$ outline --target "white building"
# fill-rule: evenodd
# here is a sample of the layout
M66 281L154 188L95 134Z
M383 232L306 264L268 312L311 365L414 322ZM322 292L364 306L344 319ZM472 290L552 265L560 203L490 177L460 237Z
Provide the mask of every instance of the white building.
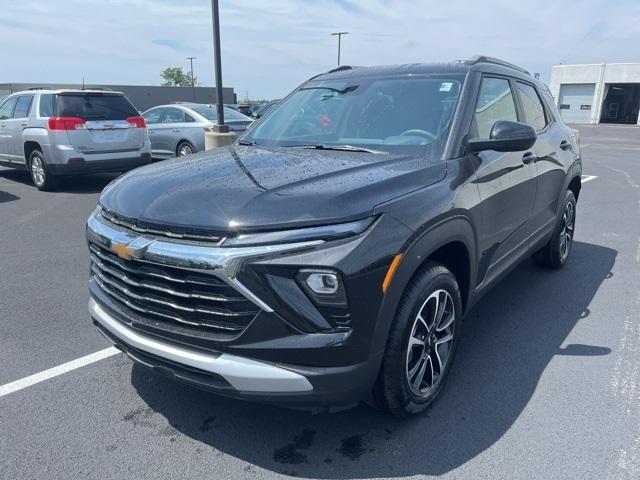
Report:
M640 124L640 63L613 63L609 64L557 65L552 67L551 78L549 85L550 90L556 100L562 116L566 123L601 123Z

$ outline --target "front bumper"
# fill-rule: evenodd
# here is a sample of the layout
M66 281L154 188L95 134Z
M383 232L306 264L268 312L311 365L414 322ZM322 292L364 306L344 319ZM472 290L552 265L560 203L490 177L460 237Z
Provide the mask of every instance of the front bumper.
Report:
M100 331L131 358L173 378L231 397L305 407L353 404L367 395L375 381L383 350L372 350L372 335L387 335L377 328L382 279L386 271L388 251L395 252L402 229L391 219L382 219L373 227L379 231L372 236L370 230L356 238L333 242L313 241L304 243L250 247L225 247L184 242L133 231L98 218L93 214L86 225L89 244L109 250L126 245L133 260L170 269L183 269L219 278L259 307L259 313L238 333L215 336L182 326L172 326L139 310L133 311L101 287L98 278L92 277L89 283L92 300L90 304L91 317ZM296 304L269 288L269 277L280 275L285 279L302 267L334 268L343 276L349 297L350 325L323 329L321 325L301 321L311 304Z
M193 349L185 346L167 342L134 331L117 318L115 312L108 311L92 297L89 302L89 311L94 324L103 335L134 362L151 369L156 373L177 381L227 397L299 408L311 408L352 405L366 397L371 387L369 379L376 377L378 362L368 362L342 367L308 367L259 361L231 354Z
M99 324L101 328L109 332L110 336L130 348L139 350L156 357L204 372L220 375L231 387L238 391L253 392L306 392L314 389L304 376L284 368L253 360L224 353L220 354L206 353L176 345L172 345L137 333L122 324L101 307L92 297L89 302L89 311L93 320Z

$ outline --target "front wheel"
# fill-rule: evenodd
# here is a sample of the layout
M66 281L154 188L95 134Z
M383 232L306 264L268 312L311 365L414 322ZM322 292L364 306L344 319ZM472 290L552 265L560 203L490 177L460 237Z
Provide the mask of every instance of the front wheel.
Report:
M451 366L460 334L462 309L460 291L455 278L449 270L440 264L428 262L410 283L403 296L391 328L383 362L373 394L376 404L397 416L408 416L423 411L435 400L442 388Z
M558 219L556 227L550 240L545 246L533 254L532 259L537 265L548 268L557 269L562 267L568 260L572 247L575 228L577 202L574 193L570 190L565 193L562 214Z
M40 191L50 191L55 189L58 185L58 178L57 178L49 173L43 154L40 150L33 150L29 157L29 169L33 183Z

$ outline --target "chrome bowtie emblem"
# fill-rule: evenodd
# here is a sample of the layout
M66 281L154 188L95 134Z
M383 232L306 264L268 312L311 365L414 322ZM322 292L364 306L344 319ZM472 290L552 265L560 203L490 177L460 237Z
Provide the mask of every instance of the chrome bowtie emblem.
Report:
M153 240L143 237L137 237L137 238L127 243L123 242L111 242L111 250L121 258L127 260L131 259L133 257L141 257Z

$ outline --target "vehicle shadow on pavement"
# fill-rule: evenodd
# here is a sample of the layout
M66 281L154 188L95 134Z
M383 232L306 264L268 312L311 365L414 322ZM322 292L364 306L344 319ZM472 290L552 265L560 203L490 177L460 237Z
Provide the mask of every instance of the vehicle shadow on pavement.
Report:
M103 188L121 173L103 173L101 174L96 174L73 177L65 177L61 178L60 184L53 193L59 192L66 193L92 194L101 192ZM17 183L21 183L34 189L36 188L33 184L29 173L23 170L10 170L0 170L0 176L6 179ZM51 192L42 192L48 194Z
M7 192L0 190L0 203L5 203L13 201L18 200L21 198L17 196Z
M596 356L610 353L609 348L586 345L562 345L576 323L589 314L588 306L601 285L610 275L617 253L614 249L575 241L571 259L565 268L559 271L542 270L526 261L490 292L466 317L457 357L450 377L439 399L426 414L407 420L394 419L365 405L339 413L318 415L220 398L150 373L145 367L135 366L132 372L132 383L142 398L151 408L165 417L173 429L218 451L249 463L244 471L256 473L258 468L304 477L337 478L395 477L415 475L440 475L458 467L490 447L509 431L531 398L542 374L555 355Z

